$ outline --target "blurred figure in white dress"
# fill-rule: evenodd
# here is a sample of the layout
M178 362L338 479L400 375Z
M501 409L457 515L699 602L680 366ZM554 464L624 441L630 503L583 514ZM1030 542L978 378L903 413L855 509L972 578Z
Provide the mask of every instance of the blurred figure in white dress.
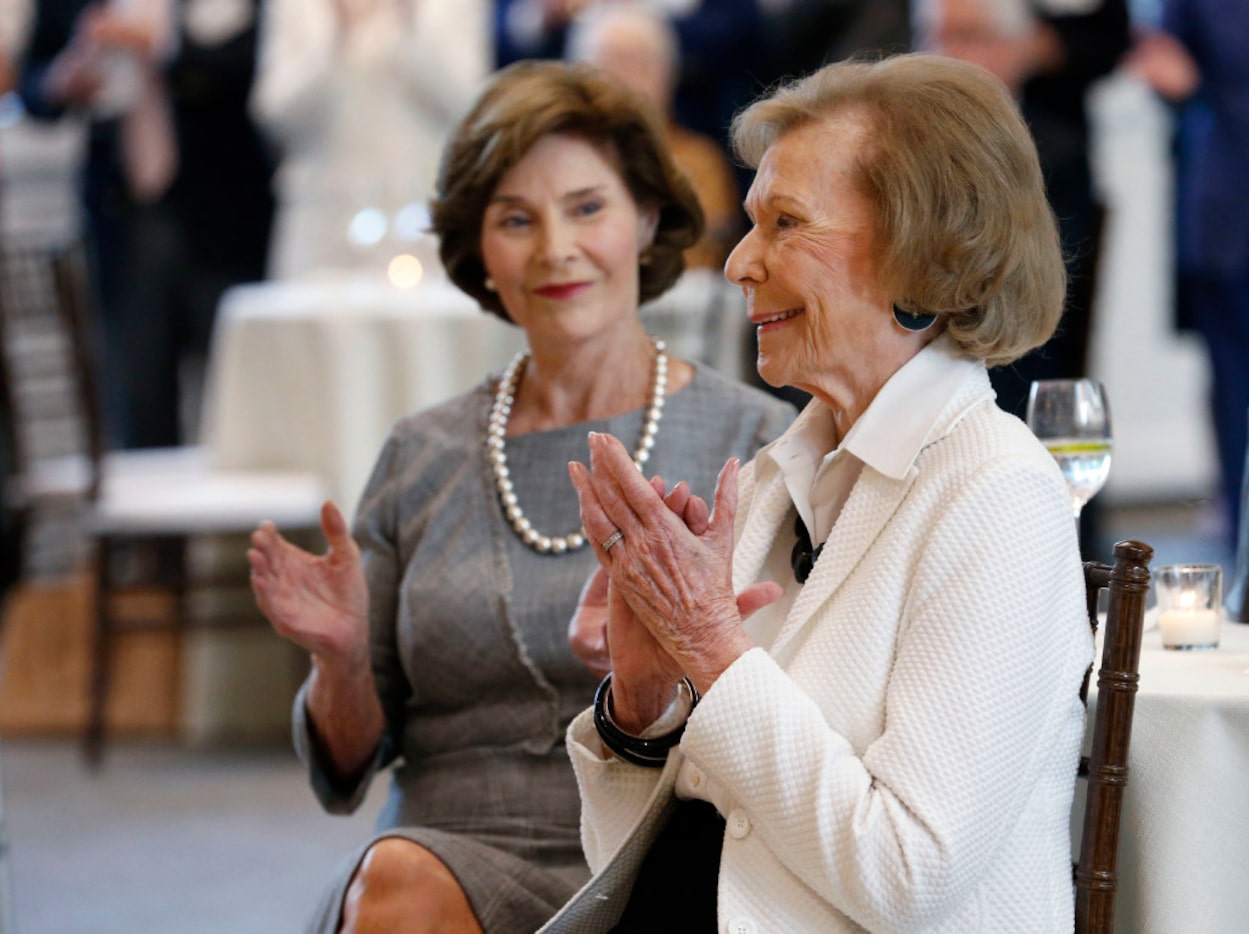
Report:
M493 65L490 21L492 6L487 0L269 0L262 27L257 79L252 99L253 115L271 136L282 158L277 180L278 211L269 258L269 276L286 279L349 269L368 270L383 266L393 252L389 247L415 240L428 224L426 203L433 190L439 154L451 127L467 109Z

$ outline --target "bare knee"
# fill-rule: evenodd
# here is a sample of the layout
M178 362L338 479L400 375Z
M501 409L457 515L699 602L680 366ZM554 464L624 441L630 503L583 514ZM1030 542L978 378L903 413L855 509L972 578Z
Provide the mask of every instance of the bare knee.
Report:
M433 934L437 932L479 934L481 928L459 883L443 862L429 850L405 838L387 836L369 847L349 885L344 904L342 934L372 934L376 932L402 932L406 934Z

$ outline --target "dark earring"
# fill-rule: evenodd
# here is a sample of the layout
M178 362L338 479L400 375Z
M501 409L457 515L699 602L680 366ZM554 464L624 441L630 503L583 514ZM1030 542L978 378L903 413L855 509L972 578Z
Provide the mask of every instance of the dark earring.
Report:
M930 313L920 313L907 311L894 303L893 310L893 316L898 325L905 330L911 332L921 332L931 327L936 320L937 315Z

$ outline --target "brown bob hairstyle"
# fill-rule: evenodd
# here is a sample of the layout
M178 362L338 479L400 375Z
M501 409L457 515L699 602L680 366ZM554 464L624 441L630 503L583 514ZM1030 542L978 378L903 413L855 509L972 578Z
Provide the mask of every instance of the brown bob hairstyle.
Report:
M458 127L444 151L431 213L433 231L440 236L440 257L451 280L487 310L511 320L496 294L485 287L486 273L479 246L484 213L502 177L519 162L539 139L552 134L571 134L606 148L613 155L626 187L639 207L653 207L659 216L654 240L639 268L639 296L642 303L661 294L673 284L684 269L683 251L700 237L705 223L695 192L669 155L658 120L644 100L589 66L523 60L500 71Z
M755 168L769 146L789 129L849 112L864 119L869 142L857 159L861 190L875 205L882 283L904 310L944 316L948 331L963 350L991 366L1008 363L1047 341L1063 312L1066 279L1056 221L1048 202L1032 136L1003 84L980 66L932 55L906 54L871 62L838 62L786 85L737 115L731 133L736 154Z

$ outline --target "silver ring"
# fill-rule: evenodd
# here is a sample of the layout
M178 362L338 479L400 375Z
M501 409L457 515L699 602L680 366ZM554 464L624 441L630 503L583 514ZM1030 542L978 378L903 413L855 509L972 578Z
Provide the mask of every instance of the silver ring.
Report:
M623 541L624 537L623 532L617 529L605 540L602 543L601 547L605 553L609 552L614 546Z

